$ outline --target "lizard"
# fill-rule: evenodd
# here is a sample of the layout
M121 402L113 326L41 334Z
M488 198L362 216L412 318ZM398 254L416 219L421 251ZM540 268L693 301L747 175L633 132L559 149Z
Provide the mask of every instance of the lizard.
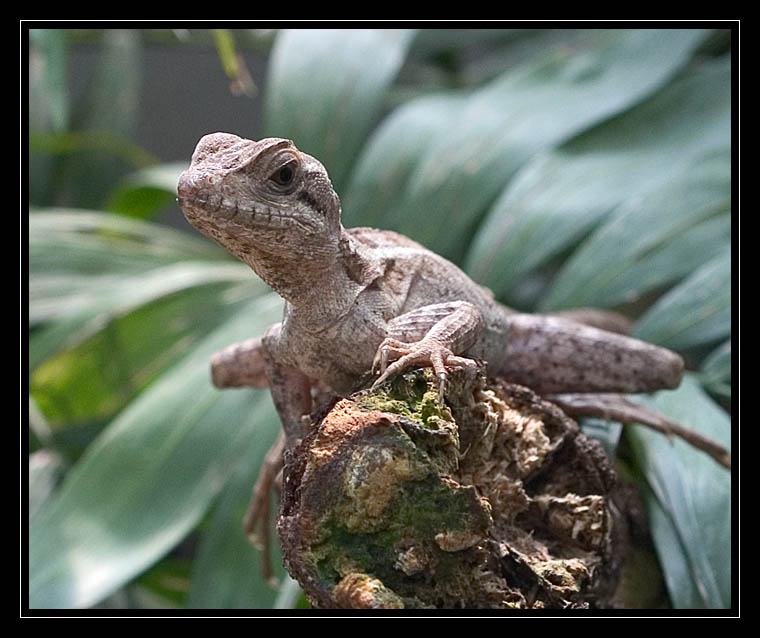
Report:
M291 140L274 138L251 141L230 133L212 133L198 141L189 168L180 175L177 200L188 222L249 266L285 301L282 321L270 327L265 334L225 348L212 358L212 380L217 387L268 387L282 423L282 433L267 457L245 522L249 537L260 518L268 516L268 491L282 464L282 455L299 443L319 389L345 396L373 381L373 386L410 367L433 367L442 396L447 372L453 368L472 369L484 361L488 375L526 386L554 401L570 414L593 414L646 425L685 438L730 468L730 455L721 446L672 420L626 400L624 395L678 387L685 364L676 352L626 336L628 321L614 312L586 309L544 315L521 313L498 302L490 290L476 283L456 265L399 233L371 228L343 228L341 203L322 162L298 149Z

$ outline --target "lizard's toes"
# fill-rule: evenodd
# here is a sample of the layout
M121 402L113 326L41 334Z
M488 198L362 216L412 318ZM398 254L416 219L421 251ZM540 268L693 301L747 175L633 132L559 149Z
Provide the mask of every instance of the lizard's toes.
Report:
M438 380L439 388L439 398L442 402L446 385L448 368L465 368L478 367L473 360L462 357L455 356L450 349L435 341L424 339L416 343L406 344L397 341L391 344L387 344L387 349L383 349L384 342L374 360L382 365L381 374L373 384L373 390L391 376L414 366L421 367L432 367ZM387 353L400 357L386 367L384 365L387 361Z
M378 386L391 376L399 373L413 366L418 366L420 367L433 365L431 358L431 353L418 344L410 344L407 348L407 352L403 356L392 363L385 369L372 386L374 388Z
M398 373L402 372L407 368L414 364L413 357L412 355L407 355L395 361L385 368L373 384L372 389L376 388L391 376Z
M410 348L410 344L391 338L385 338L376 351L372 366L372 373L379 371L382 375L387 368L388 360L392 357L397 359L407 353Z

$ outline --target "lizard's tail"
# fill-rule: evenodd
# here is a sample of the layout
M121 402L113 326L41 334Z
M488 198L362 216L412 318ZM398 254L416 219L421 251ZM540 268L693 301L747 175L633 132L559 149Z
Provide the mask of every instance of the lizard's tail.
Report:
M674 352L632 338L580 324L564 318L512 313L506 319L509 326L507 356L500 369L490 372L509 381L528 386L540 394L583 392L612 392L627 393L648 392L665 388L676 388L680 383L684 366L682 358Z

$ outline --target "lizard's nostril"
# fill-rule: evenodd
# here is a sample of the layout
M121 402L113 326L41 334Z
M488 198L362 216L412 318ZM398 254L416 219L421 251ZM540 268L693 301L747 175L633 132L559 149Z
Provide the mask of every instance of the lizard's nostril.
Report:
M199 194L214 186L219 180L214 174L206 172L200 172L191 168L181 174L178 183L178 195L180 199L193 199L198 198Z

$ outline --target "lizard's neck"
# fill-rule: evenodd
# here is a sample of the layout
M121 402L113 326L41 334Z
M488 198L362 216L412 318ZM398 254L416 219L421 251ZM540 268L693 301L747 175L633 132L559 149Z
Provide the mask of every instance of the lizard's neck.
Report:
M381 264L371 250L352 239L342 228L336 252L328 257L312 258L301 256L297 261L292 258L258 252L248 263L267 284L290 304L292 311L307 318L316 330L326 327L346 314L358 296L382 271Z

